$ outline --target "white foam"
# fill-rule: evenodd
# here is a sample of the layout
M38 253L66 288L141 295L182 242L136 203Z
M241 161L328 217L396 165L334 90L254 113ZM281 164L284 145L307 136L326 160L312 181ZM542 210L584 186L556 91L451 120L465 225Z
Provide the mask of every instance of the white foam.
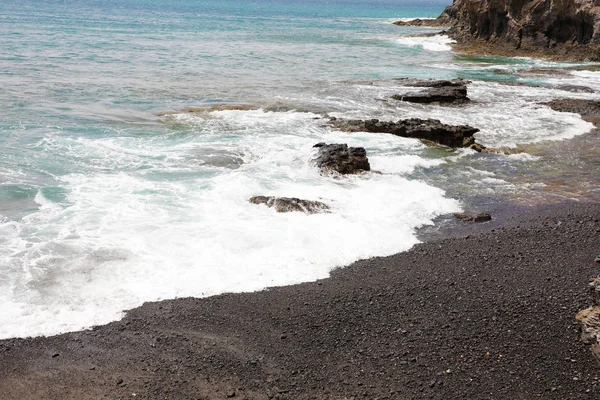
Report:
M420 47L426 50L436 52L443 52L452 50L451 44L455 43L455 41L449 37L445 35L435 35L433 36L407 36L400 38L396 39L397 43L409 47Z
M564 91L542 87L512 86L486 82L475 81L469 85L469 96L472 102L460 107L451 107L413 104L405 102L394 102L394 107L386 115L382 115L380 119L396 119L399 109L405 119L409 117L440 119L444 124L469 125L481 129L475 136L478 142L489 147L516 147L517 145L552 140L564 140L586 133L593 129L593 124L583 121L580 115L555 111L542 103L556 98L569 97L587 98L588 94L573 93L566 96ZM415 88L400 87L390 90L380 97L385 97L400 91L415 90Z
M458 202L446 198L441 190L402 176L407 171L434 163L403 153L403 143L410 149L421 146L418 142L386 135L360 134L345 137L350 145L364 145L373 156L372 168L395 173L337 179L321 176L309 162L314 153L313 144L319 141L336 142L341 134L320 127L310 114L226 111L204 116L183 115L175 117L178 124L186 123L195 135L183 135L167 148L162 141L137 141L133 138L86 140L60 138L53 145L66 148L82 157L97 157L98 167L96 173L72 174L62 177L61 185L69 190L65 204L57 204L39 194L41 209L19 222L5 221L0 224L3 235L2 274L0 281L0 338L51 334L90 327L120 318L123 311L148 301L187 296L207 296L225 292L251 291L326 277L332 269L362 258L392 254L409 248L416 243L415 228L427 224L437 215L460 210ZM204 177L190 161L188 153L204 146L240 151L247 163L235 170L221 169ZM324 201L332 206L332 212L327 214L278 213L266 207L251 204L246 200L253 195L281 195ZM378 166L384 151L393 158ZM396 146L396 157L390 149L390 143ZM226 139L222 132L227 129L230 134Z

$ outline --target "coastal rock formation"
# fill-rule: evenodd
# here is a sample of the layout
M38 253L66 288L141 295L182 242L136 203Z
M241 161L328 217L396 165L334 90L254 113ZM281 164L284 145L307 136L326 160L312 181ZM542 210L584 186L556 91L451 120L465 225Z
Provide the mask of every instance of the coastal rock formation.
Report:
M454 23L449 33L458 43L458 49L470 52L488 52L504 55L539 55L554 56L558 58L596 61L600 59L600 3L596 0L454 0L453 5L449 6L440 18L448 18Z
M467 88L466 84L471 82L462 79L444 80L408 79L399 79L402 85L410 87L428 88L426 90L393 95L392 99L417 103L463 103L469 101L467 94Z
M592 301L592 306L579 312L576 317L581 325L581 340L586 344L590 345L592 353L600 364L600 278L596 278L590 282L590 293Z
M312 147L318 148L318 155L313 161L317 167L319 167L322 173L327 174L335 173L342 174L354 174L361 173L365 171L370 171L370 165L366 154L366 150L362 147L348 147L347 144L331 144L319 143Z
M303 212L307 214L313 214L322 212L326 212L330 209L327 204L317 201L312 201L295 198L268 196L254 196L249 199L249 202L255 204L264 204L268 207L272 207L278 212Z
M470 211L466 211L462 213L455 213L454 215L459 221L463 222L474 223L478 223L490 221L492 218L489 213L481 212Z
M416 92L409 92L409 93L393 95L392 98L395 100L417 103L423 103L427 104L434 103L463 103L469 101L467 94L467 86L450 86L446 87L432 88L428 90Z
M396 121L381 121L377 119L365 120L347 120L331 118L329 123L336 128L346 132L360 132L389 133L399 136L427 140L451 147L468 147L475 143L473 135L480 130L467 125L461 125L457 126L444 124L438 120L432 119L422 119L414 118Z
M454 23L455 18L453 13L455 12L451 7L447 7L445 11L437 18L433 19L420 19L420 18L409 20L402 20L393 22L394 25L403 26L412 26L435 27L451 27Z
M582 119L586 121L593 123L596 127L600 127L600 101L596 100L576 99L557 99L549 102L541 103L550 107L555 111L581 114Z

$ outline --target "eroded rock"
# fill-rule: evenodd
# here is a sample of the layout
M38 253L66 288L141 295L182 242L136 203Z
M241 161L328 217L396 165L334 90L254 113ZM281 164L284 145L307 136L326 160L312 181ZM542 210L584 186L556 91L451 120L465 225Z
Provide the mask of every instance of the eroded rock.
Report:
M270 196L254 196L249 199L249 202L255 204L263 204L274 209L278 212L303 212L307 214L312 214L324 212L328 212L330 208L327 204L317 201L305 200L297 198L280 197Z
M459 50L474 50L481 53L485 52L503 55L520 55L537 54L572 60L589 60L594 61L600 59L600 10L597 0L569 0L557 1L535 0L483 0L479 1L467 0L456 0L443 13L444 18L448 18L452 21L451 36L458 41Z
M480 130L467 125L448 125L434 119L422 119L414 118L396 121L381 121L377 119L365 120L347 120L331 118L330 123L332 126L346 132L358 132L389 133L399 136L427 140L447 146L452 147L468 147L475 143L473 135Z
M592 306L579 312L576 316L577 321L581 324L581 339L585 344L590 345L592 353L598 362L600 363L600 278L595 278L589 283L590 295L592 302Z
M428 89L416 92L401 93L391 96L392 99L416 103L420 103L461 104L469 101L467 94L467 85L468 81L462 79L446 80L410 79L398 80L405 86L426 88Z
M312 147L318 148L318 155L313 161L317 167L319 167L322 173L327 174L335 173L342 174L355 174L370 171L370 165L364 148L360 147L348 147L347 144L331 144L319 143Z

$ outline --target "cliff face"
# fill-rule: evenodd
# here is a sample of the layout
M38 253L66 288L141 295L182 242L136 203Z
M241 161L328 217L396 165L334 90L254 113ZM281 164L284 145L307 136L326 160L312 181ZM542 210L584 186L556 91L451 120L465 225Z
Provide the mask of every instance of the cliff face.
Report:
M508 53L512 50L515 54L542 53L560 58L600 60L600 0L454 0L454 4L448 7L439 18L453 21L451 34L460 46L481 50L487 48L494 53Z

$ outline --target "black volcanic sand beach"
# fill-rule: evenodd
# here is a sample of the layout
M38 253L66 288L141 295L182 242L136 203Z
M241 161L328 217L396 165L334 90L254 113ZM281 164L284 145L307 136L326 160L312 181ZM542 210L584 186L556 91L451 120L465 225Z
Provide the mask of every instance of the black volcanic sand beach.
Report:
M410 251L389 257L369 259L335 271L330 279L247 294L229 294L203 299L190 298L150 303L129 312L123 320L90 330L51 337L0 341L0 399L269 399L537 399L600 399L600 371L588 348L580 342L575 313L588 306L588 279L600 275L600 265L593 261L600 252L600 203L569 203L525 209L475 228L446 229L447 237L416 246Z

